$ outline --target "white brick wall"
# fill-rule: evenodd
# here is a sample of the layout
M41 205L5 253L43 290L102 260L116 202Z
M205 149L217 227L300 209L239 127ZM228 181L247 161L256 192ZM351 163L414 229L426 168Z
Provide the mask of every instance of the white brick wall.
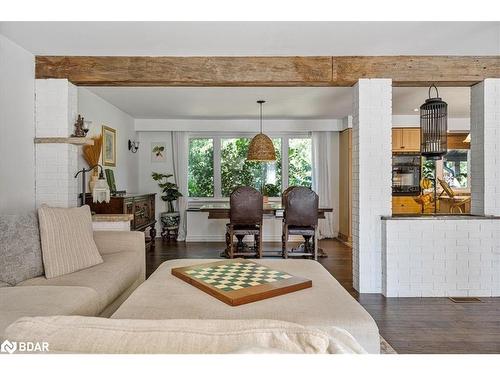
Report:
M78 168L78 147L70 144L50 144L40 143L35 146L35 165L36 175L35 186L36 204L38 208L43 203L57 207L72 207L77 205L77 180L73 177ZM36 137L69 137L73 131L73 125L76 119L78 110L77 105L77 88L65 79L37 79L35 91L36 95L35 102L36 114Z
M77 155L78 147L70 144L36 144L35 152L36 162L36 204L38 208L43 203L56 207L73 207L77 205L77 179L73 178L77 170Z
M472 196L471 209L473 214L495 215L500 216L500 79L487 79L482 82L473 86L471 90L471 190Z
M500 296L500 219L473 219L461 218L444 220L383 220L383 236L385 237L383 249L383 282L382 293L387 297L431 297L454 296L474 296L479 297Z
M35 110L36 126L35 131L36 137L69 137L73 132L73 124L75 123L77 115L77 88L66 79L35 79Z
M352 192L353 196L352 210L353 232L353 283L356 290L363 293L380 293L382 269L381 264L382 233L380 216L391 215L391 164L392 92L392 81L388 79L361 79L354 87L352 144L353 158Z

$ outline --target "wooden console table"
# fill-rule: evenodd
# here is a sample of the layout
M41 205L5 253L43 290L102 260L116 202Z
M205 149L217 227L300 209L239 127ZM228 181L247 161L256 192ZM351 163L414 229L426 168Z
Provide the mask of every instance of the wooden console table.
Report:
M90 206L92 212L99 214L131 214L133 217L130 224L130 230L135 231L145 231L149 229L149 237L147 241L151 249L154 249L155 244L154 240L156 236L156 231L155 226L156 222L155 215L155 193L150 194L128 194L121 196L112 196L109 203L93 203L91 194L87 194L85 200L86 204Z

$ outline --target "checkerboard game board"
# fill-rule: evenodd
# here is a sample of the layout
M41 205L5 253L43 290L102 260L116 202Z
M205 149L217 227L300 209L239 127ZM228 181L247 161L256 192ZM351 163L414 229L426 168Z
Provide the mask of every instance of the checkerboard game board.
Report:
M234 306L259 300L307 288L312 286L312 281L297 277L281 271L273 269L245 259L232 259L224 261L172 269L172 274L208 293L224 302Z

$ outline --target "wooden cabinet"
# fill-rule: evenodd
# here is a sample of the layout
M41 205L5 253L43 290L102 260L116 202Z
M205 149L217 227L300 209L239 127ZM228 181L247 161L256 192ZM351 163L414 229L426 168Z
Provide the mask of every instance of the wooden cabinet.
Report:
M410 196L392 196L392 214L421 214L421 205L417 203L414 199L416 197Z
M156 225L155 212L155 193L151 194L129 194L122 196L112 196L109 203L93 203L91 194L86 194L86 204L90 206L92 212L99 214L133 214L133 219L131 222L131 230L136 231L146 231L149 227L149 231L151 248L154 248L154 239L156 236L155 223Z
M339 238L344 241L348 242L352 242L352 132L350 128L341 132L339 138Z
M420 152L420 128L392 128L392 152Z

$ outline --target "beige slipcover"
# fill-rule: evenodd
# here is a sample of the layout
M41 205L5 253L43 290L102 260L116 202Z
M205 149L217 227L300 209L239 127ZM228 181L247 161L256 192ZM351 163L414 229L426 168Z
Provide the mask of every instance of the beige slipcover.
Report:
M145 256L144 233L138 232L99 231L93 233L94 239L104 262L98 265L66 275L49 279L42 277L33 278L11 287L0 287L0 338L6 327L20 317L27 316L71 315L110 316L138 285L144 281L145 271Z
M57 315L72 314L93 316L99 314L97 292L90 288L75 286L62 286L58 287L50 286L26 286L24 287L12 287L0 288L0 341L3 341L3 333L6 327L20 317L47 315Z
M368 313L331 275L322 265L313 260L293 259L288 260L278 259L257 259L256 262L291 274L308 278L313 281L313 287L308 289L244 305L231 307L172 275L171 268L217 261L213 259L180 259L165 262L130 296L111 317L117 319L217 319L226 320L259 319L282 320L321 330L333 335L338 327L351 333L368 353L380 353L380 341L378 328L374 320Z
M323 332L288 322L267 320L125 320L69 316L22 318L7 328L5 335L11 341L47 342L51 353L84 353L155 354L159 353L170 354L213 354L255 352L266 353L316 353L321 354L332 353L364 353L363 349L346 331L339 329L329 335Z

